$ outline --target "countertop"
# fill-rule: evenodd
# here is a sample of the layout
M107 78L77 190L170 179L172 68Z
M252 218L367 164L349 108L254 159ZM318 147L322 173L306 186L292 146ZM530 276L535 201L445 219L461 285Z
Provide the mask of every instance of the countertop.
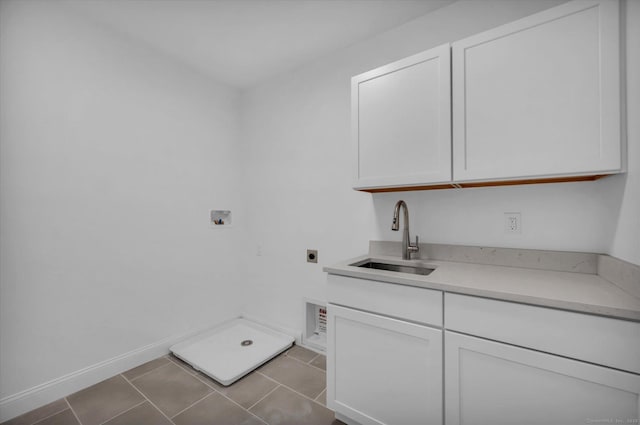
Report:
M546 270L530 268L423 259L415 260L402 260L398 257L383 255L373 253L324 267L324 271L332 274L432 289L461 294L471 295L593 314L636 321L640 321L640 299L611 282L596 274ZM427 276L357 267L350 265L367 259L400 264L425 266L436 269Z

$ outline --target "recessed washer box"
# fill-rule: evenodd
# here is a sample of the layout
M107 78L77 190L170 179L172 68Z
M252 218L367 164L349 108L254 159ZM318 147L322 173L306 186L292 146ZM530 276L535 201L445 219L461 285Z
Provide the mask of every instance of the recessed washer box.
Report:
M269 360L291 347L295 339L291 336L279 332L246 319L236 319L170 347L170 350L174 355L226 387L231 384Z

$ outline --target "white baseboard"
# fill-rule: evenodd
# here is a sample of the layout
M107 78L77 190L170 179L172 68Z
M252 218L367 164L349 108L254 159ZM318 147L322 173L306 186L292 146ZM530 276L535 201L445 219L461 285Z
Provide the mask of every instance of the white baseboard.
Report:
M169 353L169 347L206 329L199 329L184 334L172 336L71 373L20 392L0 399L0 423L8 420L95 384L132 368Z

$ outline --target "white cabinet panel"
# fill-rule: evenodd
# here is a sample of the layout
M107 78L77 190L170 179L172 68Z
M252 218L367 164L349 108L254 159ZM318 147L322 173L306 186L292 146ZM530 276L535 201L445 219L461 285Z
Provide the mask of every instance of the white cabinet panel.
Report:
M452 425L464 424L521 425L608 423L638 423L640 400L640 376L495 342L458 334L447 331L445 337L445 389L446 423Z
M327 405L338 413L361 424L413 425L442 423L442 330L328 304Z
M352 78L352 123L357 173L354 188L365 188L447 182L451 180L450 61L450 45L446 44Z
M551 353L640 374L640 323L574 312L457 294L445 293L445 321L446 329Z
M569 175L613 173L622 170L620 123L620 78L618 1L613 0L574 1L468 38L452 44L453 78L453 177L455 181L515 179Z
M327 278L327 302L343 306L352 307L392 317L434 326L442 326L443 314L443 292L435 290L390 283L329 274Z

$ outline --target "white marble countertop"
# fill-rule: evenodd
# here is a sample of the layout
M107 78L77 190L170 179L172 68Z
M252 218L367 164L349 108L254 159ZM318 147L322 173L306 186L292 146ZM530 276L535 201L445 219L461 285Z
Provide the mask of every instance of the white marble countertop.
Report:
M544 270L538 269L434 260L402 260L398 257L373 254L355 258L330 266L324 267L323 271L333 274L426 288L516 302L632 320L640 322L640 299L634 296L612 283L596 274ZM390 271L356 267L350 265L368 259L384 262L436 268L433 272L426 276Z

